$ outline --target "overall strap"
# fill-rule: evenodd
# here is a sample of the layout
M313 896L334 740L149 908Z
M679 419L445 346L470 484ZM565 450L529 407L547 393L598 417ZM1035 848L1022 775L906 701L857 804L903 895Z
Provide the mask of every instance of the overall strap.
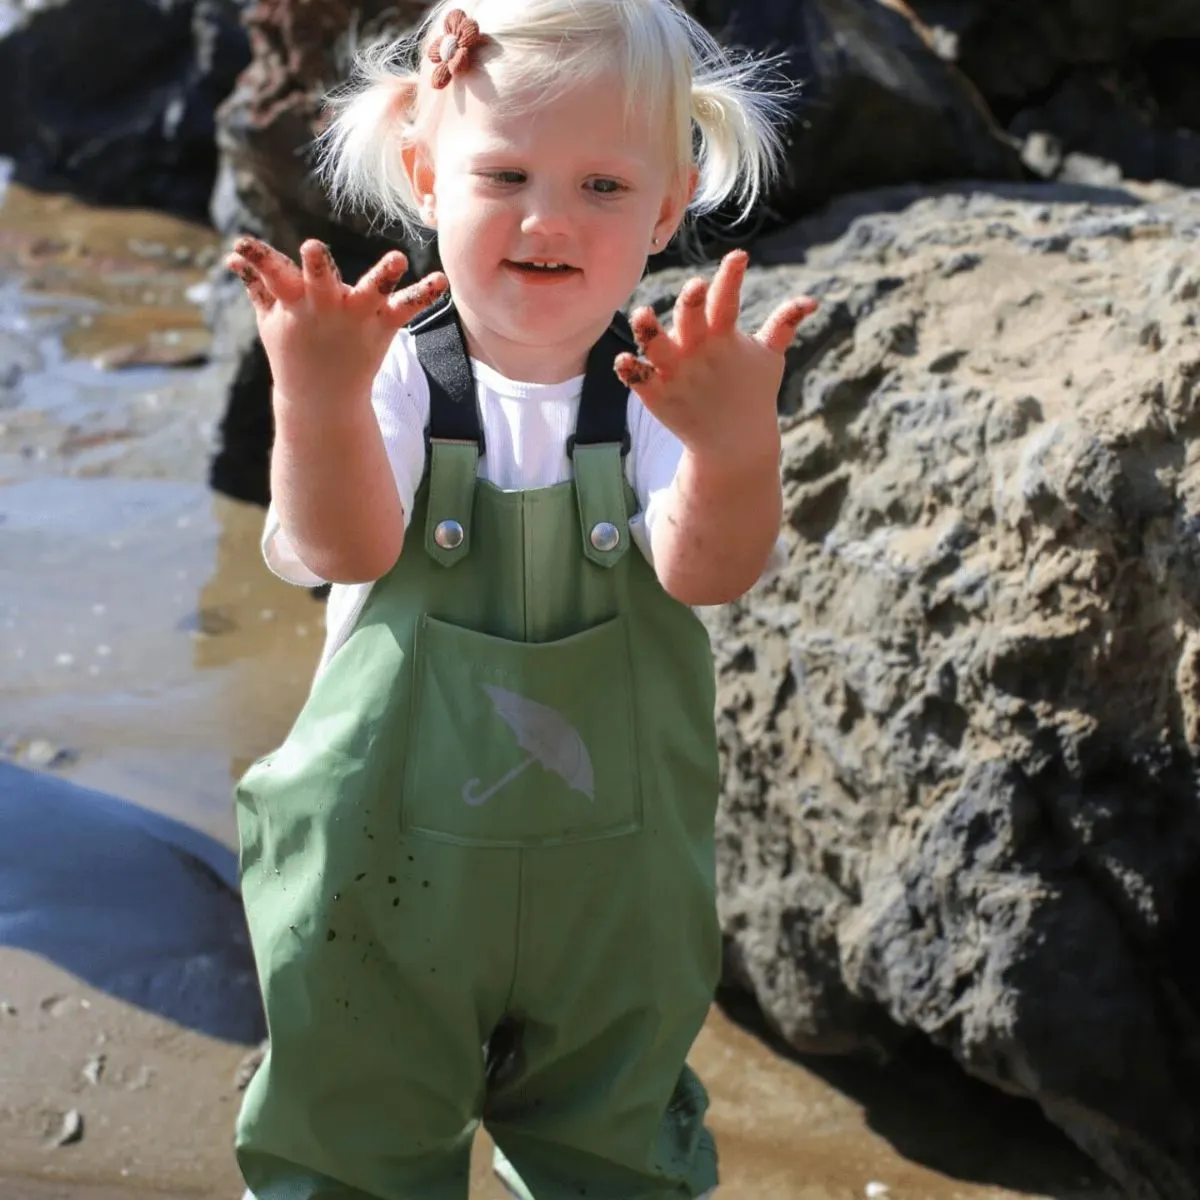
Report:
M567 454L573 456L575 447L611 443L619 445L622 456L628 453L630 445L627 423L628 390L615 374L614 362L622 352L635 352L636 346L629 324L623 315L617 314L609 327L589 353L575 433L568 441Z
M469 552L474 496L479 457L485 452L474 379L459 318L448 295L410 324L418 359L429 383L428 465L429 489L424 548L436 561L449 568Z
M447 296L410 324L419 361L429 381L429 500L425 536L427 553L448 567L466 555L470 545L470 525L479 457L485 452L476 389L461 325L451 299ZM613 566L626 552L630 540L624 492L624 459L631 447L627 423L628 390L615 375L614 362L619 353L634 350L635 342L626 319L619 313L588 355L576 428L565 448L574 466L584 554L599 566Z
M583 552L590 561L602 567L614 566L628 549L630 540L625 499L624 459L631 447L627 421L628 389L616 376L613 363L619 354L635 350L635 342L626 318L619 313L589 353L575 433L568 441L567 450L574 467Z

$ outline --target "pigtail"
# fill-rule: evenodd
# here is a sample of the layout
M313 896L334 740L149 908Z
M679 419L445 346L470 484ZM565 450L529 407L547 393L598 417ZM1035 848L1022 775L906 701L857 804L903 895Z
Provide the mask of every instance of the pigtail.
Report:
M330 195L334 209L369 213L412 231L417 207L403 165L399 147L412 127L417 99L418 74L409 65L411 52L407 40L382 42L358 52L349 83L328 98L330 119L317 141L318 171Z
M690 109L699 177L691 208L697 212L713 211L731 199L736 203L740 220L746 218L782 165L784 147L780 131L787 114L786 100L796 89L765 60L736 59L697 29L692 34L701 44L695 47Z

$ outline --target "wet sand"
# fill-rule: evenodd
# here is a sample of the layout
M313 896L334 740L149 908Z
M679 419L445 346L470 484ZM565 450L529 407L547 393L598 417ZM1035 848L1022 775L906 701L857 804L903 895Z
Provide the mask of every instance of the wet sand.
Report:
M323 611L308 594L271 578L257 554L262 512L212 495L205 486L208 451L222 404L221 372L200 360L207 342L195 302L214 248L211 234L152 214L105 213L11 189L0 214L0 700L0 755L173 816L229 846L233 843L231 784L250 761L281 739L306 689L319 648ZM136 1197L238 1197L229 1137L240 1094L235 1077L249 1045L202 1034L93 987L45 956L0 945L0 1200L132 1200ZM1084 1161L1029 1107L972 1084L934 1059L883 1072L853 1062L795 1062L715 1008L693 1057L710 1088L725 1177L722 1200L844 1200L871 1195L928 1200L1100 1200L1110 1194ZM481 1138L476 1159L474 1200L501 1200Z

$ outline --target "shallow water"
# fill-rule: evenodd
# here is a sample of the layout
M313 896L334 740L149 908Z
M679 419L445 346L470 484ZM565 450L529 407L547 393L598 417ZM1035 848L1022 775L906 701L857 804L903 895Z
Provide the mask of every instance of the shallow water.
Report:
M222 372L212 365L104 367L103 356L153 360L176 348L191 359L207 342L198 307L213 235L153 214L105 214L12 189L0 214L0 578L0 741L19 762L33 746L35 765L57 748L61 774L170 812L218 836L231 839L230 785L246 764L281 735L312 670L322 626L322 611L308 594L276 581L262 569L256 548L262 512L215 496L205 486L208 458L222 403Z
M222 407L222 371L201 360L206 343L198 305L215 248L211 232L148 213L108 213L10 188L0 218L0 752L13 760L114 794L233 845L231 785L248 763L281 739L307 687L319 650L323 610L307 593L271 578L258 555L262 512L212 495L205 485L212 435ZM0 1167L0 1200L123 1200L133 1184L163 1196L237 1196L227 1137L239 1097L230 1076L242 1048L162 1015L113 987L101 969L107 961L0 950L0 987L11 1000L0 1012ZM726 1178L721 1200L848 1200L868 1194L929 1200L1003 1200L1017 1196L1088 1200L1108 1194L1085 1163L1031 1111L929 1062L886 1074L848 1063L790 1061L715 1010L694 1057L710 1088ZM0 892L9 911L57 909L69 921L73 892L26 855ZM88 1133L76 1144L48 1149L65 1111L84 1111ZM106 1047L112 1080L79 1082L98 1045ZM477 1200L499 1200L480 1146L475 1175ZM149 958L165 953L161 929L142 951ZM158 852L129 850L131 871ZM190 935L180 907L172 936Z

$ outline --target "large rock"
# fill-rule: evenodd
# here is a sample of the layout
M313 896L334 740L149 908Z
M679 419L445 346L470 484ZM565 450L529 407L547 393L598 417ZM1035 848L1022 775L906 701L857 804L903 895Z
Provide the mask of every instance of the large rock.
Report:
M709 618L718 660L724 798L720 818L720 886L729 986L754 996L772 1026L800 1050L886 1055L904 1038L930 1038L981 1079L1033 1099L1135 1198L1191 1200L1200 1192L1200 975L1193 946L1200 915L1200 341L1198 331L1200 194L1141 205L1119 193L1014 189L1002 194L861 197L766 247L785 266L753 268L747 285L747 328L787 292L812 290L824 303L795 345L783 394L789 564L775 580ZM650 278L641 295L667 306L681 277Z
M729 44L780 57L780 67L800 88L787 134L789 147L786 177L773 190L764 209L772 228L792 220L849 191L890 184L972 178L1016 181L1023 174L1018 154L1003 135L967 77L937 54L930 32L901 0L758 0L752 4L728 0L697 0L689 6L697 17Z
M16 159L17 179L32 186L67 190L97 204L148 206L202 219L207 211L217 166L213 113L248 59L248 46L239 22L239 0L0 0L0 154Z

